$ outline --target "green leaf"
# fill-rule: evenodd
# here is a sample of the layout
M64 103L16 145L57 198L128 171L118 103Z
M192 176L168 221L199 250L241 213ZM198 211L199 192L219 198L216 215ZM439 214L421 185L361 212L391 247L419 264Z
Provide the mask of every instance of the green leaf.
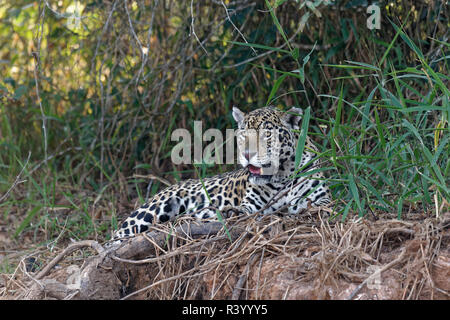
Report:
M403 201L403 197L400 197L397 204L397 217L400 221L402 215Z
M359 195L358 189L355 182L354 176L353 174L349 174L349 186L352 196L356 203L358 207L360 213L360 217L362 214L362 208Z
M270 4L268 0L265 0L266 4L268 8L274 23L277 29L280 33L291 51L292 51L292 49L289 42L287 37L278 19L275 14L273 9Z
M296 78L301 79L301 76L297 73L299 73L299 70L297 69L290 71L292 72L280 70L271 68L263 65L263 66L250 63L248 64L251 65L255 67L260 68L278 73L285 74L292 76Z
M274 51L286 53L291 54L291 52L290 51L274 47L270 47L265 45L251 43L247 43L234 41L229 41L223 40L224 42L244 46L251 47L259 49L264 49L270 51Z
M410 38L401 30L403 28L403 24L400 28L394 23L390 20L389 19L390 22L393 26L395 30L399 33L401 37L411 49L415 52L418 57L422 60L425 58L420 50Z
M420 143L423 147L424 145L422 138L417 130L410 122L405 119L403 119L402 124L407 127L410 131L411 132L415 135L420 142Z
M381 71L381 69L377 67L366 63L353 61L348 60L344 60L347 62L351 64L353 64L359 66L364 67L364 69L366 69L376 71Z
M354 200L352 199L350 199L350 200L346 205L343 212L342 217L342 222L344 222L348 214L349 210L350 209L352 204Z
M379 63L380 68L381 67L388 54L392 48L394 44L400 33L398 30L393 39L384 53ZM405 22L406 24L406 19Z
M310 16L310 12L306 12L302 17L300 20L299 24L299 28L300 32L303 32L304 28L305 27L308 20Z
M274 7L275 8L276 8L285 2L289 0L276 0Z
M349 102L344 99L341 98L343 97L338 97L326 94L319 94L318 97L324 97L341 100L345 103L353 108L359 113L360 113L363 118L368 119L366 120L372 124L373 124L372 120L370 118L366 118L368 117L352 103Z
M14 234L14 237L16 237L30 224L31 220L42 207L42 205L40 205L35 207L31 210L30 210L25 218L16 230Z
M439 158L450 138L450 135L446 135L440 142L440 143L432 159L432 165L436 165L437 162ZM448 152L449 152L448 148L447 151Z
M372 66L353 65L345 65L327 64L323 64L323 66L333 67L343 69L355 69L362 70L360 69L370 70L374 71L374 67Z
M386 146L386 142L385 140L383 126L381 123L377 109L375 107L374 113L375 111L375 116L377 131L379 139L381 144L382 150L385 150Z
M367 188L367 190L371 192L386 208L384 209L389 209L390 205L383 199L381 195L376 188L372 186L370 182L366 180L361 177L359 177L359 180L363 186Z
M17 100L21 98L27 91L27 86L23 85L19 85L21 86L18 86L14 93L13 98Z
M341 84L341 89L339 98L338 103L335 120L334 121L334 125L332 129L331 145L332 149L332 154L331 159L334 165L337 166L336 143L337 145L336 139L338 135L342 110L343 102L343 87Z
M281 84L287 76L289 74L283 74L282 76L277 79L270 93L266 103L266 106L269 105L269 104L274 96L278 90Z
M309 61L311 53L314 51L316 44L316 42L313 47L309 53L303 58L303 63L301 67L297 70L299 72L300 76L300 81L301 79L302 84L304 84L305 77L304 76L304 68L308 61ZM298 51L298 48L295 49Z
M294 48L294 50L292 50L291 55L293 58L293 59L297 60L298 59L300 54L299 53L299 48Z
M302 120L301 130L297 145L295 159L295 166L296 170L297 170L302 158L304 149L309 126L310 116L311 107L308 107L305 111Z

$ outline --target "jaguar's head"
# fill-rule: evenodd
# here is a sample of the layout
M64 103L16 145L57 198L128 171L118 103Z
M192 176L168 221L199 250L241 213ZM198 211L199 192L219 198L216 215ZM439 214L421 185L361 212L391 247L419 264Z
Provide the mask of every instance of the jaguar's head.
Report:
M295 160L295 151L297 144L296 134L292 130L299 129L302 112L301 108L292 108L285 112L272 107L266 107L252 111L246 114L234 106L233 111L233 116L238 125L237 135L238 155L238 159L240 163L244 168L248 168L250 175L250 183L261 185L273 182L281 182L286 180L292 173L293 163Z

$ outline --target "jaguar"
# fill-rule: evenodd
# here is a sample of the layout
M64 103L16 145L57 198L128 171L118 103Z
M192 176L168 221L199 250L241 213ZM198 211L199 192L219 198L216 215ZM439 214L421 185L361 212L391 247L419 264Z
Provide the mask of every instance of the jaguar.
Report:
M310 207L328 205L332 199L322 171L316 170L321 166L317 148L308 136L301 157L296 163L296 150L300 133L301 120L303 112L301 108L293 107L286 112L270 106L261 108L246 113L233 106L232 115L238 126L236 132L238 152L238 160L242 168L216 176L200 179L189 179L172 185L154 195L151 199L136 210L124 221L114 235L114 240L132 236L147 231L151 225L175 220L180 214L188 214L200 220L217 218L218 213L231 209L246 214L271 214L287 208L288 214L297 214Z

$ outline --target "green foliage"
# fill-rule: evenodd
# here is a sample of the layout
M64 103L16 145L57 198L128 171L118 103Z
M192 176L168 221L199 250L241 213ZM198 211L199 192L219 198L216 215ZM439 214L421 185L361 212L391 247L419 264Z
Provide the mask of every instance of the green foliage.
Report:
M219 2L194 1L191 12L190 2L137 1L79 2L70 0L35 2L19 0L3 4L0 10L0 134L0 195L6 195L0 205L1 216L6 221L14 211L23 214L14 231L18 237L29 231L44 230L48 240L63 232L75 237L95 236L117 224L118 205L130 202L137 196L142 200L164 186L158 181L135 178L134 174L152 174L173 181L197 175L204 176L233 169L228 165L201 165L198 173L190 166L175 166L170 162L171 132L176 128L193 129L193 121L203 119L203 127L223 129L234 126L230 112L232 105L238 105L246 111L269 104L284 110L296 105L307 111L303 119L299 152L307 131L320 147L319 154L332 189L336 210L342 219L354 214L396 212L400 218L407 208L418 207L427 212L449 199L449 75L448 13L440 0L433 5L406 0L386 2L381 8L382 25L380 31L366 28L366 1L245 1L237 3L224 2L229 11ZM24 162L30 152L30 162Z

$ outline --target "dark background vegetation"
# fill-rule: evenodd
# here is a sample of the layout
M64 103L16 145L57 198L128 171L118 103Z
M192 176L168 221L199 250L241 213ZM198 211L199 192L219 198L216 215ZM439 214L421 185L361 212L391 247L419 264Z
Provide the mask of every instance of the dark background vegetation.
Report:
M109 238L110 232L129 211L170 182L198 175L192 165L174 166L170 160L171 132L177 128L193 129L193 120L203 120L203 127L223 129L235 126L230 113L233 104L248 112L270 103L284 110L292 106L311 107L309 134L318 144L335 201L336 218L394 213L400 218L407 213L433 215L447 209L449 197L448 177L450 173L448 119L449 7L446 1L380 1L381 29L369 30L366 26L368 1L221 1L121 0L99 1L18 1L2 2L0 9L0 224L5 249L29 242L54 245L63 239L93 238L103 240ZM233 169L230 165L200 166L199 175L206 176Z

